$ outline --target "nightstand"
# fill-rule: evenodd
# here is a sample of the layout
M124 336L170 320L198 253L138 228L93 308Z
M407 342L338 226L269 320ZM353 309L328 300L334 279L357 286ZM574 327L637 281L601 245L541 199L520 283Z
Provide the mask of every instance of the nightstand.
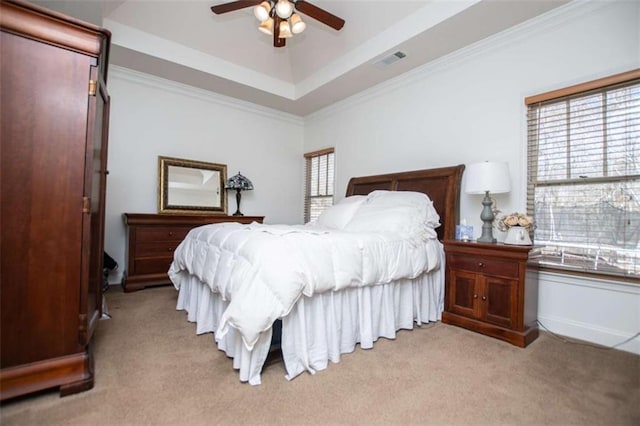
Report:
M445 240L444 245L446 256L446 274L445 311L442 316L442 322L459 326L506 341L520 347L525 347L538 337L537 314L538 289L537 270L526 266L532 246L522 246Z

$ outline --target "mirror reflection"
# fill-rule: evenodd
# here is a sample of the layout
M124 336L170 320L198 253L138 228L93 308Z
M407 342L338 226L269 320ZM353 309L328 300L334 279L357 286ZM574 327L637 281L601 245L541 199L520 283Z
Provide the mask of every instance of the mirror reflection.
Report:
M217 213L226 214L226 198L223 190L226 179L226 165L166 157L159 157L159 213Z

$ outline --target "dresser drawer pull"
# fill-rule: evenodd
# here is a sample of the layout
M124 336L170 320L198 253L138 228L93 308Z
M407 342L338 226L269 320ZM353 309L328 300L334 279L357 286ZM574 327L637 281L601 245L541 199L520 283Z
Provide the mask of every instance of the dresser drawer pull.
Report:
M174 251L174 249L170 247L167 249L167 251L172 252Z
M486 301L487 297L486 299L486 296L482 296L482 300L485 301Z
M478 267L483 268L486 266L483 262L478 262Z
M477 299L478 297L477 293L476 295L475 293L473 296L474 299Z
M170 236L174 236L174 233L173 232L169 232L168 235Z

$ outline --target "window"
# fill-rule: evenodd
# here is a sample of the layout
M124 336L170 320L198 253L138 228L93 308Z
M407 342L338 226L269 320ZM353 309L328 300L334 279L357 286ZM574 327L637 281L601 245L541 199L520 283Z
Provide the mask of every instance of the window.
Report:
M304 221L307 222L315 220L325 209L333 205L334 183L334 148L330 148L304 154L306 165Z
M640 278L640 69L525 99L528 109L528 175L527 210L536 220L535 245L541 247L540 265L572 270Z

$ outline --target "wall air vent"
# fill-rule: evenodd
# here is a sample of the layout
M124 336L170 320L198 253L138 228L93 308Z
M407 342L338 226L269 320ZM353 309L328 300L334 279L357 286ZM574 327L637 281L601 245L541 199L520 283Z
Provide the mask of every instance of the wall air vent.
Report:
M376 66L380 68L384 68L403 59L407 56L404 52L400 51L396 51L396 52L390 55L383 58L375 63Z

